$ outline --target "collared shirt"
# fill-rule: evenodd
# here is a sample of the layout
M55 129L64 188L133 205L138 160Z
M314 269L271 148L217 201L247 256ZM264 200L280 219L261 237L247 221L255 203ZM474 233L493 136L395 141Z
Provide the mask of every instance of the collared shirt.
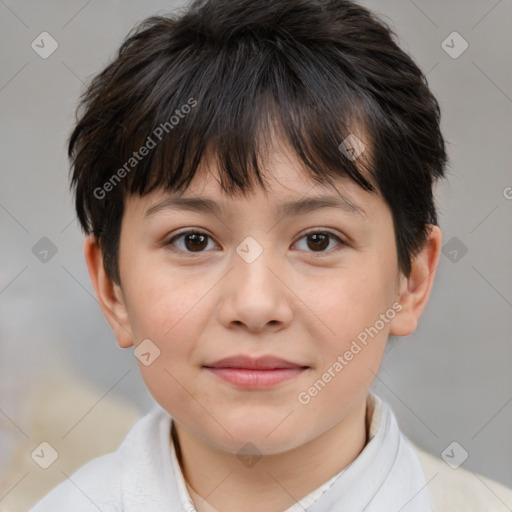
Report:
M392 410L386 402L371 394L368 399L367 418L368 441L359 455L346 468L309 494L285 512L300 510L307 506L308 512L434 512L480 512L484 511L507 512L512 511L512 490L492 480L462 468L454 469L441 459L416 447L401 433ZM202 499L188 490L176 457L176 452L171 440L171 416L156 404L154 410L137 421L116 451L92 460L70 475L32 508L30 512L163 512L192 512L196 509L192 502L191 493L200 512L204 511Z
M116 452L105 455L91 461L70 476L38 503L30 512L96 512L99 508L103 512L192 512L195 508L189 493L176 457L170 434L172 417L159 405L154 410L136 422ZM422 468L410 444L400 431L395 417L388 404L371 394L368 411L371 416L369 424L369 440L356 458L339 473L301 500L293 510L302 510L306 504L309 512L383 512L433 512ZM195 505L202 507L200 498Z

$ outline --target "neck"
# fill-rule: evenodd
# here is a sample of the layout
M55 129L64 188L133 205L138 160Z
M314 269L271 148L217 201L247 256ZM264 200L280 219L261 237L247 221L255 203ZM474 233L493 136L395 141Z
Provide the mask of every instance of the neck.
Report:
M366 413L366 400L362 400L351 412L350 415L323 434L296 448L279 454L262 456L255 465L245 468L236 454L225 452L199 440L180 425L175 422L174 442L183 475L188 485L211 505L220 512L282 512L337 474L350 464L359 454L367 443L368 419Z

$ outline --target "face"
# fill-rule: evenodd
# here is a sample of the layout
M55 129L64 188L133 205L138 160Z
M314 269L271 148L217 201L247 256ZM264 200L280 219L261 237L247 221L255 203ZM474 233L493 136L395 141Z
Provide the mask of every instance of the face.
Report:
M277 152L270 156L268 167L271 171L267 193L258 188L251 196L230 197L221 191L217 176L211 172L199 173L181 198L198 198L214 202L219 209L211 212L198 202L188 208L168 201L178 196L161 191L127 198L120 237L120 288L116 289L126 309L128 333L119 344L141 346L146 364L139 362L141 373L153 397L180 425L201 440L227 452L236 453L248 441L256 445L261 453L270 454L289 450L313 440L344 420L365 397L381 362L388 336L399 315L399 276L391 210L380 196L367 192L348 179L337 179L336 188L320 186L305 176L291 153ZM242 355L253 359L268 356L284 360L289 364L270 362L267 368L248 369L248 361L231 364L239 369L215 363L221 359ZM333 201L330 207L309 202L310 208L283 208L284 204L328 196Z

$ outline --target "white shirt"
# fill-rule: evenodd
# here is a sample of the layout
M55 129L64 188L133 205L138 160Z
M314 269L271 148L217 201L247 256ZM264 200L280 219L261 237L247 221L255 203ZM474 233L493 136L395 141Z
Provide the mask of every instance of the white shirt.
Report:
M191 512L195 510L176 457L176 452L171 441L170 430L172 417L158 405L154 410L136 422L116 452L102 456L87 463L42 499L30 512L97 512L98 508L103 512ZM418 512L432 512L425 478L419 462L406 438L400 432L395 418L389 406L372 393L368 398L369 441L355 460L343 470L285 512L303 511L308 506L308 512L322 512L339 511L341 506L344 512L381 512L385 511ZM201 498L196 497L200 512L204 510Z
M308 512L439 512L510 512L512 508L512 489L483 476L462 468L453 469L447 463L412 444L400 431L391 409L374 394L368 397L367 420L368 442L357 458L347 467L284 512L302 512L307 508ZM97 458L84 465L33 507L29 512L139 512L209 512L208 505L191 488L189 493L178 462L170 434L172 417L157 405L154 410L137 421L126 436L117 451ZM196 504L194 508L190 494Z

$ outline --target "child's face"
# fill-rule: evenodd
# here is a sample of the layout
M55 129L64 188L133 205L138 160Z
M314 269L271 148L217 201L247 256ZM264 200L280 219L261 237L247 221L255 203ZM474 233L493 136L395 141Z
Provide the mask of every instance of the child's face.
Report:
M126 347L150 339L161 353L149 366L139 363L142 376L155 399L184 427L201 440L234 454L247 442L255 444L262 453L276 453L297 447L323 434L352 413L363 402L380 364L389 334L399 334L400 285L391 210L380 196L369 193L347 179L337 181L337 191L364 210L365 214L333 207L279 216L279 207L284 203L329 195L343 204L336 192L306 179L294 158L280 151L271 156L268 166L270 178L268 196L260 189L247 198L223 195L216 177L209 173L197 175L183 196L206 198L219 204L221 214L163 207L147 213L169 195L162 190L143 197L127 197L120 239L120 272L122 288L115 287L120 303L113 311L124 328L114 327L120 345ZM206 367L218 360L239 354L278 357L306 368L284 371L289 378L273 385L245 386L228 381ZM179 236L171 246L170 239L188 231L201 231L208 238ZM147 360L154 358L154 349L149 348ZM321 236L326 230L334 234L329 239ZM348 244L341 246L336 236Z

